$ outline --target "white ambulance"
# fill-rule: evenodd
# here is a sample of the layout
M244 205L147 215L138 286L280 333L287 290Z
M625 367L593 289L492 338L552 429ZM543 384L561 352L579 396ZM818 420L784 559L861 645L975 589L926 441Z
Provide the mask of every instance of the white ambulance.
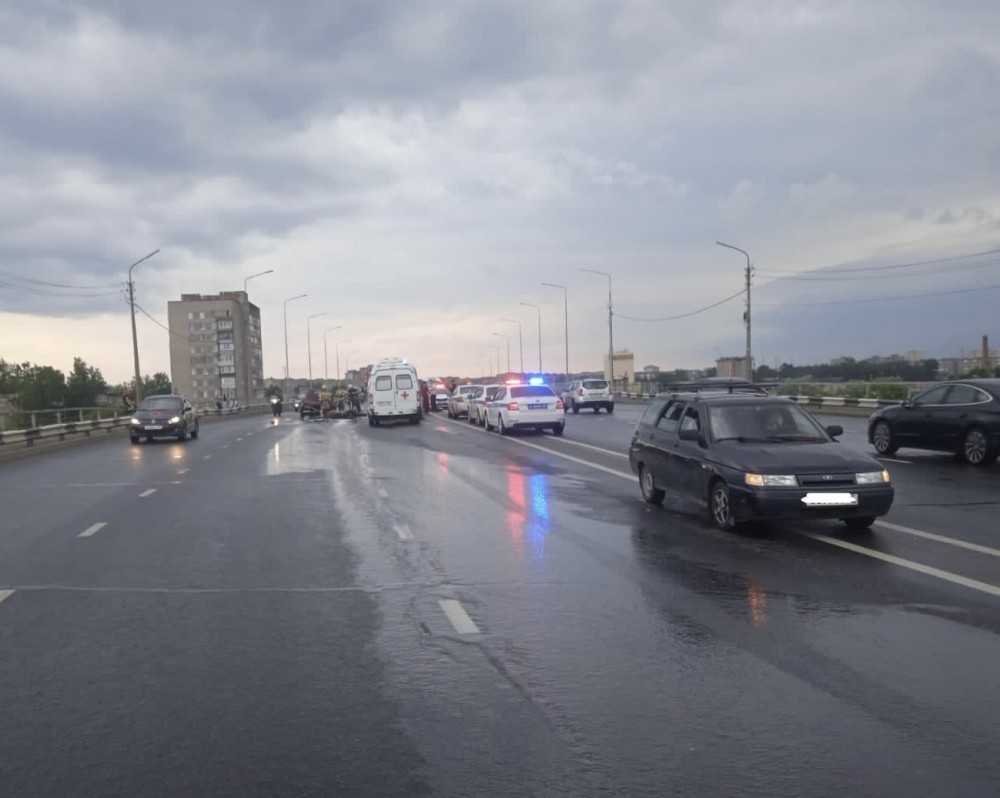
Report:
M368 421L370 426L377 426L383 422L395 419L406 419L412 424L419 424L422 417L419 382L416 370L405 358L389 358L379 362L373 366L367 386L368 402Z

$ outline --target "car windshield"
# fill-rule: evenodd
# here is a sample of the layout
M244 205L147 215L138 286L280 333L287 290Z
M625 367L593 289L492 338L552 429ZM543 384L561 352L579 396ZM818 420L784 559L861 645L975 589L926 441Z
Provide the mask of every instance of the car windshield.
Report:
M154 397L142 401L139 410L146 410L165 411L170 410L181 410L182 404L180 399L169 397Z
M466 395L473 394L477 390L476 386L461 386L458 390L458 395Z
M555 395L549 386L531 385L526 386L515 386L511 388L511 398L538 397L554 397Z
M732 440L742 442L758 441L779 442L827 442L829 438L824 429L806 412L796 405L784 402L778 403L765 402L752 404L720 405L709 407L709 423L713 439L717 442Z
M597 390L604 389L608 387L607 381L603 380L585 380L583 383L583 388L591 390Z

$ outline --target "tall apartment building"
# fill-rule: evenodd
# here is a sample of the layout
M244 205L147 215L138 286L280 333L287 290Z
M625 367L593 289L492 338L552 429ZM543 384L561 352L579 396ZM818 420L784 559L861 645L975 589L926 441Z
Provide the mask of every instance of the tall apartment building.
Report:
M250 302L245 291L231 291L215 295L183 294L180 300L168 302L168 324L170 331L171 380L175 391L186 396L196 405L213 405L219 398L245 405L264 399L264 383L262 365L260 310Z

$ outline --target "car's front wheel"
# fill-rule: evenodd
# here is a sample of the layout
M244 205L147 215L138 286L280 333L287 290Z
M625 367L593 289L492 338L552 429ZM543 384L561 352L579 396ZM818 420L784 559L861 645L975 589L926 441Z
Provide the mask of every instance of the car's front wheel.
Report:
M132 445L138 445L140 442L140 438L136 436L131 436L130 434L130 441Z
M864 532L869 530L876 521L876 516L857 516L843 519L842 520L849 532Z
M710 487L709 500L709 509L710 519L717 528L723 530L731 530L734 526L734 522L729 490L725 482L717 478Z
M664 491L655 487L652 471L646 465L641 465L639 469L639 474L640 488L643 499L648 503L655 505L661 505L664 499L665 495Z
M196 422L194 430L190 434L191 439L196 439L199 437L200 427L200 423Z
M888 422L881 420L876 423L872 429L872 442L876 452L880 455L893 455L898 449L898 445L896 444L892 430Z
M977 427L973 427L967 431L963 442L962 455L966 462L974 466L985 466L996 460L998 454L993 451L988 437L985 431Z
M178 442L184 442L187 438L187 428L185 424L181 429L177 436Z

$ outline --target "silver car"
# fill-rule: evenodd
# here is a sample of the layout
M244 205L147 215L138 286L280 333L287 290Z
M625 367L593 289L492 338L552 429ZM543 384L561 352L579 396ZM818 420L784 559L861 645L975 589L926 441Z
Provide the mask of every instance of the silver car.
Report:
M469 400L471 395L481 386L471 385L461 385L452 393L448 401L447 410L448 417L454 419L469 416Z
M468 420L470 424L478 424L483 427L485 423L485 403L491 399L496 391L504 387L502 384L487 384L489 385L475 386L478 389L472 393L468 401Z

